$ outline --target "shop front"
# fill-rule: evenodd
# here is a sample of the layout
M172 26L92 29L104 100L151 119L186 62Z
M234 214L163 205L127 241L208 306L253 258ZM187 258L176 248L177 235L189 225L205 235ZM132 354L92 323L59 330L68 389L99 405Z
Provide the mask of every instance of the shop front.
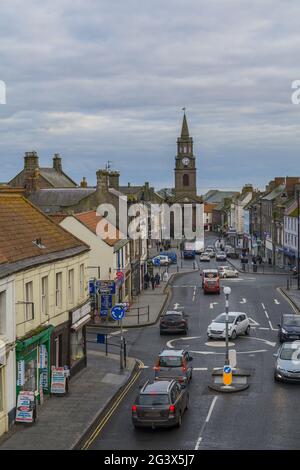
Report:
M89 322L91 318L91 311L90 302L88 301L79 307L70 311L69 315L70 327L70 373L71 377L73 376L83 368L86 367L87 362L86 353L86 326Z
M51 335L54 327L52 326L38 328L31 336L27 336L16 341L16 363L17 385L16 390L17 398L20 391L27 391L34 392L35 397L40 401L41 399L41 394L50 394L50 349Z
M68 320L62 324L55 327L52 333L51 338L51 366L60 367L67 365L69 366L69 360L70 352L69 348L70 342L70 325Z

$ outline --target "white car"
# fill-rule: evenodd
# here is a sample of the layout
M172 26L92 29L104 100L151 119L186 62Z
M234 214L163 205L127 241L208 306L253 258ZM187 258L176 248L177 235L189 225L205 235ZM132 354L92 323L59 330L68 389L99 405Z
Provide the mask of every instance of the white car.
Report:
M210 262L210 260L211 258L209 253L204 252L204 254L203 252L200 256L200 261L203 261Z
M243 334L248 335L250 334L250 322L246 314L242 312L228 312L228 337L233 340L239 335ZM226 314L222 313L215 319L212 322L208 327L207 332L208 337L213 339L219 338L224 339L226 336Z
M218 267L219 273L221 278L237 278L239 275L239 271L234 268L230 266L226 265L224 266L220 266Z
M215 256L215 252L213 248L206 248L206 253L209 254L209 255L211 258Z
M216 253L216 261L225 261L227 260L227 256L225 252L220 251Z
M160 260L160 265L162 266L169 265L171 262L170 258L168 256L164 255L157 255L159 256L155 256L152 260L152 264L155 265L156 265L157 261L155 260Z

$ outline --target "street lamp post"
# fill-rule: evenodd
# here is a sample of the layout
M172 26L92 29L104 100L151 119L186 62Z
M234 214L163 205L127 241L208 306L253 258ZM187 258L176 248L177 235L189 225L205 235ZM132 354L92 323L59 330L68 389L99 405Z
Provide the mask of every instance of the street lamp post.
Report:
M226 323L226 339L225 358L225 365L229 365L229 354L228 335L228 325L229 317L228 319L229 309L229 296L231 292L231 288L227 286L228 287L224 287L223 291L225 295L225 303Z

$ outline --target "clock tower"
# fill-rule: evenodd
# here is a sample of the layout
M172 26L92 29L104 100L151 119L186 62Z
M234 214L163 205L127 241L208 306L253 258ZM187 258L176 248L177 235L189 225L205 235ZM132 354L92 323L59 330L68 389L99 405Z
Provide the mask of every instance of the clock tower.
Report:
M189 135L188 125L185 112L184 112L181 135L177 140L177 155L175 159L175 199L188 198L197 198L196 173L195 158L193 154L193 139Z

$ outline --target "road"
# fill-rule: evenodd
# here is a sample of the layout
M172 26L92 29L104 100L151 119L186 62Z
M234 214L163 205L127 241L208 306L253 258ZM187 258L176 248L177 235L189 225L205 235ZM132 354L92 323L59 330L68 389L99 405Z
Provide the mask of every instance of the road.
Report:
M168 306L170 310L177 303L184 307L189 317L189 332L187 337L169 336L160 336L158 326L154 326L128 330L126 334L129 355L140 359L146 367L137 383L135 383L110 419L91 445L89 449L121 450L125 449L164 450L173 449L177 450L258 449L298 449L300 440L299 407L299 386L275 383L273 378L274 360L273 354L278 349L277 326L282 312L293 313L292 308L275 288L284 284L285 276L240 274L239 280L223 280L222 285L229 285L232 290L230 297L230 310L246 312L252 320L252 326L250 337L238 337L230 347L237 349L237 365L251 370L250 387L245 391L234 394L219 394L208 389L212 368L224 366L224 347L217 341L207 342L206 329L211 320L224 311L224 295L203 295L200 282L199 271L177 277L174 281ZM139 390L139 384L153 378L153 366L157 353L167 347L167 342L170 347L189 349L194 359L192 363L194 368L193 379L190 385L190 409L184 414L182 427L163 430L135 430L131 423L131 406ZM202 264L201 269L216 266L216 261ZM206 244L212 244L212 234L206 237Z

